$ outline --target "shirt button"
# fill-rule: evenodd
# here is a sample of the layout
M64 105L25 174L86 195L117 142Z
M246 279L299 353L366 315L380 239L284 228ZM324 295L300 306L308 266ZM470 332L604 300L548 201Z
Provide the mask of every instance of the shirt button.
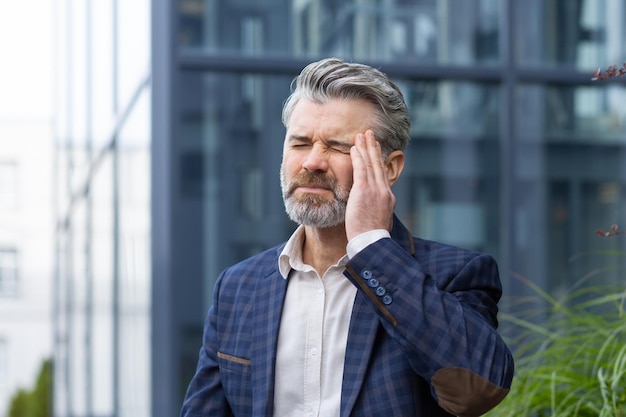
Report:
M312 348L311 348L310 352L312 355L316 355L318 353L318 349L314 347Z
M363 269L361 272L361 276L362 278L367 280L371 278L372 277L372 273L371 270L367 269Z

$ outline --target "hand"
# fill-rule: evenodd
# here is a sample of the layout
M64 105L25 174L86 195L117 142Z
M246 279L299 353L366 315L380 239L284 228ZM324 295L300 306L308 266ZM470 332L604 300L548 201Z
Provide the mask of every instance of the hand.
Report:
M345 223L346 232L348 240L362 233L376 229L382 229L391 230L396 199L392 191L387 174L387 169L383 160L380 144L375 140L373 130L368 130L363 134L357 134L354 145L350 151L353 168L353 183L347 203Z

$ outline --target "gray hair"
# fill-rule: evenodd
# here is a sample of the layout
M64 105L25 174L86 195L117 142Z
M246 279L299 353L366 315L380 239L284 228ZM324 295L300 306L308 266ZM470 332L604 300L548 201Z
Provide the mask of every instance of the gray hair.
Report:
M410 121L405 101L399 88L383 73L377 69L366 65L354 63L348 63L336 58L327 58L307 65L293 81L291 87L291 94L286 100L283 106L282 117L283 124L287 128L292 113L297 103L302 99L322 104L332 99L353 100L364 100L373 104L377 116L373 123L372 129L377 139L381 144L382 152L385 156L396 150L404 150L410 138Z

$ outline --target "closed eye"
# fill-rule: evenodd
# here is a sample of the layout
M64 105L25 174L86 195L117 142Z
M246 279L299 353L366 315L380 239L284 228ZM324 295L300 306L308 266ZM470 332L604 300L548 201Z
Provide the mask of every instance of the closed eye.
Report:
M310 146L312 142L307 138L306 137L298 136L291 136L289 140L289 143L292 148L294 148Z
M303 148L311 146L311 144L307 143L296 143L291 145L292 148Z
M334 140L329 140L322 142L328 151L333 152L349 155L352 144L340 141ZM289 140L289 146L294 149L305 149L313 146L313 141L306 137L298 136L291 136Z
M335 147L330 147L330 150L344 154L350 154L350 147L340 146L333 146Z
M350 149L352 146L351 144L339 141L333 140L327 142L327 147L328 145L329 149L335 152L339 152L344 154L348 154L350 153Z

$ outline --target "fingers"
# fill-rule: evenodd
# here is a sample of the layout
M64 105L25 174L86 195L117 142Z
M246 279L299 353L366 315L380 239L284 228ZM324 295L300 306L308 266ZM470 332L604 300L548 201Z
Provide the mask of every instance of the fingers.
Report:
M355 139L355 144L351 151L352 156L355 179L380 186L388 185L387 177L380 144L375 138L372 130L368 130L363 134L358 134Z
M392 222L395 203L395 197L392 192L385 165L382 156L381 146L376 140L372 130L367 130L366 132L355 137L355 143L350 152L353 168L353 184L350 192L346 209L346 234L349 239L369 230L382 229L390 230Z

